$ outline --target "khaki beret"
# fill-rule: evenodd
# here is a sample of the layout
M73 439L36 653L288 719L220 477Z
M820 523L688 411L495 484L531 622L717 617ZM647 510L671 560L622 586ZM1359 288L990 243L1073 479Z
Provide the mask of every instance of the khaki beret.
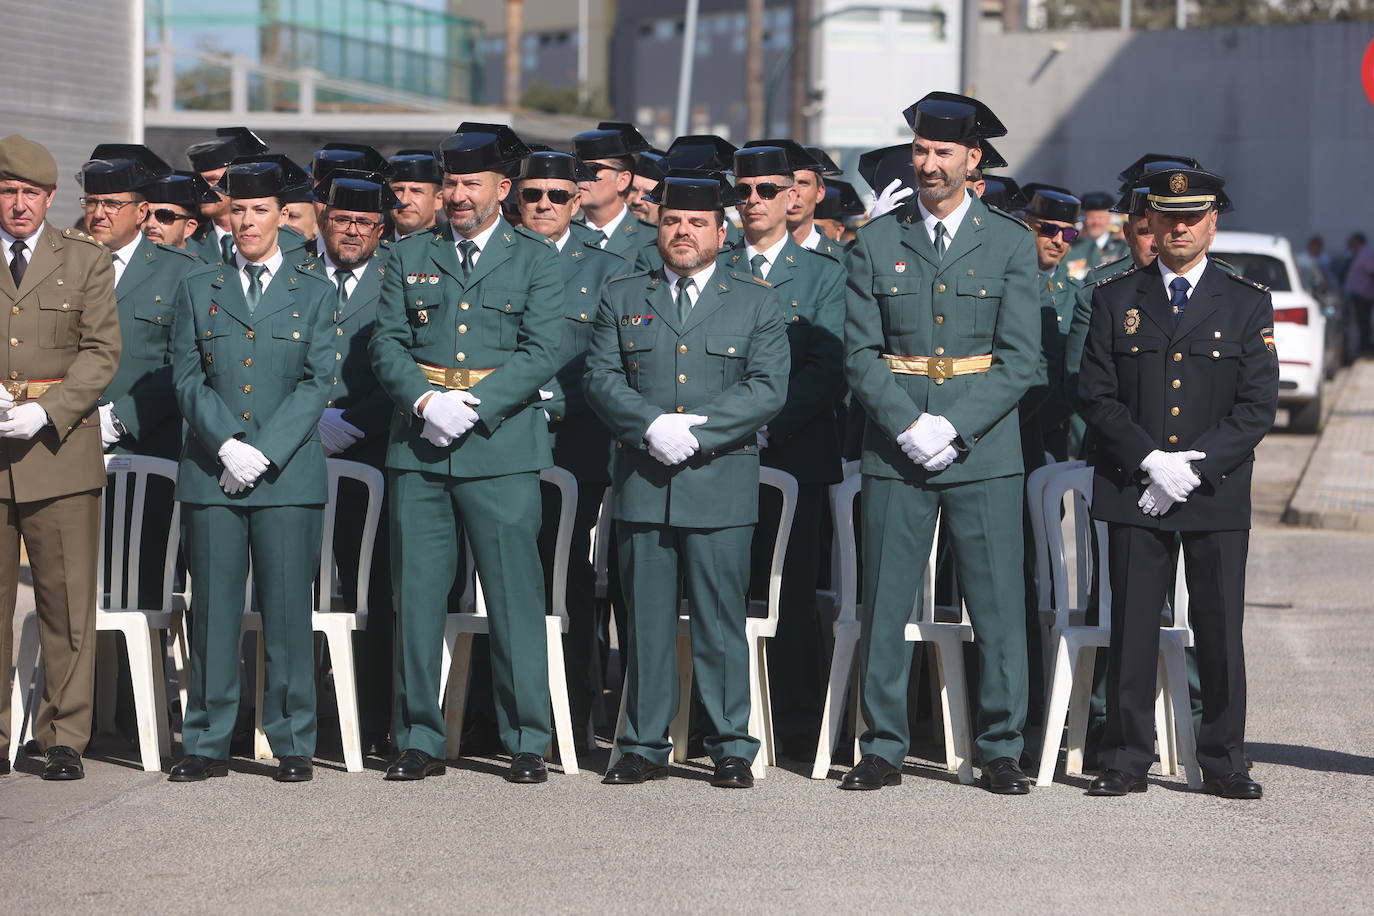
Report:
M0 140L0 178L17 179L45 187L56 185L58 177L57 164L51 153L42 145L17 134L13 134Z

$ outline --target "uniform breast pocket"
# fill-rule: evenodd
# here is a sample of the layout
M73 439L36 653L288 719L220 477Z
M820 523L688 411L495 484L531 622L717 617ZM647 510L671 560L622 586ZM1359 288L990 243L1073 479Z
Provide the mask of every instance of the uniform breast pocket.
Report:
M204 330L198 339L198 344L203 370L206 376L210 378L215 378L223 373L229 361L227 350L228 338L228 332L221 328Z
M135 308L132 339L123 339L123 352L134 358L146 360L162 360L167 358L172 328L172 313L160 300L138 304Z
M487 344L504 350L513 350L516 346L518 333L526 306L527 294L524 290L513 290L493 289L485 293L482 304L487 311L484 316L486 328L484 340Z
M708 335L706 339L706 353L711 356L708 381L708 389L714 391L723 390L738 382L743 378L749 349L750 338L746 336L728 335Z
M1206 339L1190 342L1188 352L1194 369L1200 367L1207 375L1208 385L1213 394L1214 401L1223 404L1229 404L1233 398L1243 346L1238 341L1221 339Z
M74 301L70 294L61 291L40 290L38 294L39 306L39 343L42 348L71 349L78 345L78 327L82 312L79 301Z
M637 390L643 390L643 383L648 377L649 363L645 360L652 360L655 341L655 332L640 326L621 327L619 339L622 361L630 385Z
M884 331L888 336L911 333L921 328L920 311L921 296L918 284L923 281L914 276L903 274L874 275L872 291L881 312Z
M1001 304L1005 281L1000 278L982 278L974 276L961 278L957 286L957 315L956 330L963 337L992 337L996 328L997 317Z
M278 322L272 327L271 340L274 353L273 357L278 373L284 377L299 379L303 375L306 355L310 341L309 328L302 319L287 319Z

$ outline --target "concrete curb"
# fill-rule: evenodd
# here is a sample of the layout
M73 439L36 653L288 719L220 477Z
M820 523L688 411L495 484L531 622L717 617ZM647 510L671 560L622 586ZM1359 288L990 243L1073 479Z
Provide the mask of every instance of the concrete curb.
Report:
M1332 530L1374 531L1374 361L1359 361L1347 369L1340 384L1334 386L1336 398L1301 480L1282 518L1284 524Z

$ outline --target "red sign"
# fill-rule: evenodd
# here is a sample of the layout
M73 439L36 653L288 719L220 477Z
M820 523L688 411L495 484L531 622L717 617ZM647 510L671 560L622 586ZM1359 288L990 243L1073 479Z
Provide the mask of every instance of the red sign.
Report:
M1365 93L1371 104L1374 104L1374 41L1371 41L1364 53L1361 65L1361 80Z

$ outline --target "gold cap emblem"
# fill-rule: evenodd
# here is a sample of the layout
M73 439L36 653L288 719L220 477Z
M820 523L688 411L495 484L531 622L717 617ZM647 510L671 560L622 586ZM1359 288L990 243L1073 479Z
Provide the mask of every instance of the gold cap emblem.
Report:
M1169 186L1171 192L1176 195L1180 195L1186 192L1188 188L1188 184L1186 176L1181 173L1175 173L1170 177Z

